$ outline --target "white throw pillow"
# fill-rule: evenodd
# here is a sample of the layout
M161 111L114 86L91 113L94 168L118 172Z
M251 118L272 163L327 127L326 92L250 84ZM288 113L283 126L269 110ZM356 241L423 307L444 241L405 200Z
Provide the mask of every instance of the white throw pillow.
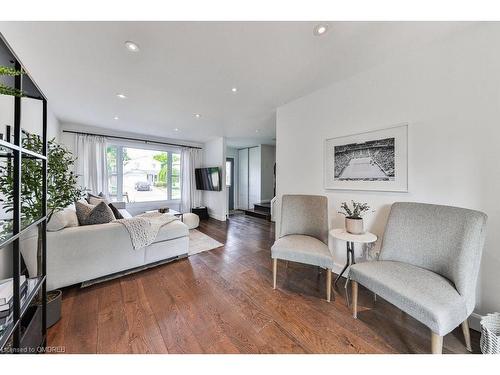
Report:
M76 213L76 208L75 210L74 205L73 203L72 207L67 207L64 211L67 222L66 227L74 227L79 226L78 219Z
M53 232L61 230L66 227L66 221L64 213L64 210L54 212L51 218L47 224L47 231Z
M75 210L70 208L66 208L62 210L54 213L51 218L47 225L47 231L53 232L61 230L67 227L78 226L78 221Z

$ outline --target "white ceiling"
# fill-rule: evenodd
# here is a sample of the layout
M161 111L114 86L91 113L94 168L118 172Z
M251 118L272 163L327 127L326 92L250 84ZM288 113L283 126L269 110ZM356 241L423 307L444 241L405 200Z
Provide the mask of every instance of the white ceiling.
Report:
M46 95L56 116L63 121L157 136L203 142L214 136L225 136L229 145L240 147L261 143L272 143L275 136L275 109L281 105L331 83L370 68L464 27L465 23L395 22L329 22L329 32L319 37L313 35L314 22L0 22L0 30L14 49ZM140 53L131 53L123 45L129 39L140 45ZM124 93L129 98L122 100L117 98L115 93ZM238 87L236 95L230 91L232 87ZM194 117L195 112L203 115L199 120ZM120 120L112 120L116 114Z

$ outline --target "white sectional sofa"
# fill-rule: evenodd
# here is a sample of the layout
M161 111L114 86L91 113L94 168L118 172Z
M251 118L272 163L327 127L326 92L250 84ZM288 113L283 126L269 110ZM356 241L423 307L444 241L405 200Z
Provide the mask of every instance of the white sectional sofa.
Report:
M154 243L144 248L135 250L132 245L130 236L126 228L122 224L113 222L104 224L69 227L53 232L47 232L47 287L49 291L66 286L114 274L162 261L178 259L187 256L189 245L189 231L187 225L177 220L163 226L160 230ZM32 235L25 238L21 241L21 251L25 260L30 276L36 274L36 248L37 234L35 230Z

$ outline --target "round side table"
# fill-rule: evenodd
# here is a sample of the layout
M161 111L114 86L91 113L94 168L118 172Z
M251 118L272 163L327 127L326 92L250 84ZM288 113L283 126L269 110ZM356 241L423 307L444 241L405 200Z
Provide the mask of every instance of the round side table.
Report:
M344 229L340 228L330 230L330 235L335 238L346 242L347 252L347 258L345 266L336 278L334 283L334 287L336 285L340 278L345 272L350 265L355 264L354 253L354 243L362 243L366 244L375 242L377 240L377 236L370 232L366 232L358 235L349 233Z

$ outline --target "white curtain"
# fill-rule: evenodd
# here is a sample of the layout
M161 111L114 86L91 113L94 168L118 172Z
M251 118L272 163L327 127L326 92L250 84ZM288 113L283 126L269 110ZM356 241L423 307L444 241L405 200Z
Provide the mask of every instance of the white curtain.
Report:
M202 163L202 149L188 148L186 147L181 149L181 161L182 165L181 170L181 212L191 212L191 207L197 207L201 205L201 191L196 190L195 175L195 168L199 168Z
M106 141L105 137L98 136L77 134L75 141L75 154L77 158L75 165L75 172L78 177L79 182L81 186L90 192L96 194L102 193L107 196L108 192L108 178L106 156Z

